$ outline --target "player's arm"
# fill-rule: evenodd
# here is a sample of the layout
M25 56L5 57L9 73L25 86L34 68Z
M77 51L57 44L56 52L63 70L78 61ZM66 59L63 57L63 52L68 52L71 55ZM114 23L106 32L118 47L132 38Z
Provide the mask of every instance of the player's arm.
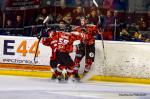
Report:
M46 46L50 46L52 39L52 37L53 33L51 32L48 33L49 36L47 37L43 37L42 40L42 44Z
M95 25L93 26L92 27L92 35L97 35L97 34L101 35L102 33L101 29L100 29Z
M46 46L50 46L51 39L49 38L44 38L46 37L42 38L42 44Z

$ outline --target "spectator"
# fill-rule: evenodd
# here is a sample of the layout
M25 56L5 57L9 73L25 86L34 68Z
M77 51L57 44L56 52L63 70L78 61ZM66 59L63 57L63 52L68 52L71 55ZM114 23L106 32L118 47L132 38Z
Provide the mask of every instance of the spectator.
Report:
M23 28L23 20L21 16L22 15L17 15L16 18L16 20L14 24L15 24L15 28Z
M142 42L143 41L142 38L142 34L140 32L136 31L133 36L132 41L137 42Z
M47 11L44 7L42 10L41 8L41 11L37 17L36 18L35 23L38 25L42 25L43 23L43 22L48 15ZM33 26L31 30L32 30L31 34L35 36L39 33L40 33L41 29L41 27L35 27ZM50 17L50 21L52 17L49 15Z
M56 19L56 23L58 23L62 20L63 16L61 14L57 14ZM53 19L54 19L54 18L53 17Z
M5 28L12 28L13 26L12 22L9 18L6 22Z
M73 16L73 24L76 25L80 25L80 19L82 15L83 17L83 10L81 6L77 6L79 7L76 7L76 9L74 9L72 16L73 14L72 18Z
M150 42L150 38L145 38L145 42Z
M97 25L98 19L99 21L96 10L94 9L92 9L90 14L88 18L88 22L91 24Z
M59 29L60 31L64 31L65 27L65 21L64 20L60 20L59 25Z
M147 24L143 17L142 16L138 22L139 30L142 31L146 31L148 27L147 28Z
M72 19L71 14L70 12L66 14L63 18L63 19L67 24L71 24L72 23Z
M145 42L150 42L150 39L148 34L144 34L146 35L143 35L145 39Z
M113 36L113 34L112 29L113 31L112 25L115 23L114 20L115 19L111 11L109 10L108 9L106 16L104 16L104 21L102 29L104 31L103 34L103 38L106 40L112 40Z
M22 15L17 15L16 18L16 22L15 20L14 27L16 28L15 33L17 36L21 35L22 37L23 33L23 20L21 16Z
M102 14L100 10L99 12L93 5L90 10L90 12L87 16L88 22L89 24L98 25L99 25L100 28L103 22L104 22L103 19L104 19ZM95 35L94 36L95 40L100 40L101 38L102 37L98 34L97 34ZM98 11L98 12L97 13L97 11ZM99 20L99 18L100 18L100 19Z
M43 24L44 19L46 18L48 14L46 9L42 9L40 14L38 15L36 19L36 22L39 26L39 24Z
M121 32L120 33L119 40L124 41L130 41L131 39L131 37L126 28L123 28Z
M6 22L5 28L7 29L5 31L6 35L14 35L14 32L12 28L13 28L13 25L11 20L9 18Z
M57 23L59 23L60 19L61 21L62 19L63 18L61 14L58 13L58 14L54 12L54 13L51 14L53 15L49 15L50 19L50 23L52 24Z
M64 31L65 27L65 21L64 20L60 20L59 23L59 25L52 25L50 29L53 31Z
M138 26L134 23L130 24L132 25L128 25L128 32L133 35L136 31L139 31Z

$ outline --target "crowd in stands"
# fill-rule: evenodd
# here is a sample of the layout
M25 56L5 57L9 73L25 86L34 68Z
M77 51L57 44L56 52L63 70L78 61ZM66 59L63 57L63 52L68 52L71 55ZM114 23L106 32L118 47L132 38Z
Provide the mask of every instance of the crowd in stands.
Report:
M63 21L66 24L76 25L80 25L80 17L84 16L88 19L88 23L91 24L97 25L98 22L99 24L105 40L112 40L127 41L146 42L150 42L149 36L148 34L144 34L145 32L143 31L150 31L150 22L149 17L150 19L150 13L145 13L139 14L137 13L119 12L109 9L105 9L99 8L97 11L97 8L93 6L89 7L88 6L83 7L79 5L78 3L76 7L69 7L51 6L43 8L37 9L20 10L12 11L6 11L2 13L2 10L0 13L0 35L19 36L37 36L37 35L40 31L42 27L43 22L46 17L49 16L50 20L49 19L49 24L53 24L57 23L58 24ZM94 37L99 40L102 36L98 35Z

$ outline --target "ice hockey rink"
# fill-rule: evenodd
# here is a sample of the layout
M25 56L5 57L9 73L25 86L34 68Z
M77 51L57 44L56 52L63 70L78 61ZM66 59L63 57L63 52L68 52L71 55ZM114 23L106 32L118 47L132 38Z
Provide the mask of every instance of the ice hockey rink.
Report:
M51 79L45 78L35 78L29 77L11 76L2 76L1 74L0 79L0 99L150 99L150 85L125 83L107 82L98 82L90 81L82 83L64 83L66 84L59 83L55 83L50 80Z

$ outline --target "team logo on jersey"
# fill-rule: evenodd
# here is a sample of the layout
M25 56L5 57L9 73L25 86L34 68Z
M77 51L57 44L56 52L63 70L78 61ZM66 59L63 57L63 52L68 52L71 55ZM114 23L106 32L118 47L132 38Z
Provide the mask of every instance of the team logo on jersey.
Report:
M94 57L94 53L92 52L90 52L89 55L90 57Z

